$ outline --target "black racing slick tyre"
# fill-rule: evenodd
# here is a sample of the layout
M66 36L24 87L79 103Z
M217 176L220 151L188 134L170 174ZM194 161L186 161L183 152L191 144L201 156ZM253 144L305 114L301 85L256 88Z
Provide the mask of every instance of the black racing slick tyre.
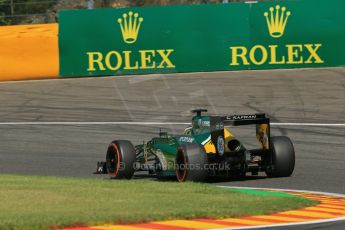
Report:
M272 137L270 147L271 145L272 168L271 166L266 172L267 176L272 177L289 177L293 173L295 165L295 154L294 147L290 139L290 138L283 136L278 136L276 137Z
M198 144L194 143L187 144L183 144L178 148L176 157L175 161L176 177L179 182L191 181L200 182L205 180L207 175L207 171L206 167L207 163L207 155L203 147Z
M131 179L135 171L136 153L135 149L133 145L130 141L124 140L117 140L110 143L108 147L106 158L106 166L109 174L111 178L116 179Z

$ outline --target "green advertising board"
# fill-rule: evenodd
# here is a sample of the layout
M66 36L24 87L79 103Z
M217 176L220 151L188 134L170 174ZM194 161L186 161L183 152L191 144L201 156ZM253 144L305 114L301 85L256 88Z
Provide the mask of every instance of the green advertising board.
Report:
M83 10L73 10L61 11L59 19L59 35L60 73L61 77L136 74L211 71L253 69L298 68L345 66L345 18L343 14L345 7L345 0L297 0L295 1L284 1L249 3L214 4L210 5L189 5L131 8Z

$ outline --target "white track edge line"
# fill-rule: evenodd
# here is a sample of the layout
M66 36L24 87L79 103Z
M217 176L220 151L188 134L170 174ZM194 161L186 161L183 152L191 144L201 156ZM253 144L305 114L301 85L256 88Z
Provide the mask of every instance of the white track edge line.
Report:
M188 125L191 123L173 122L0 122L0 125Z
M335 123L270 123L271 125L276 126L344 126L345 128L345 124Z
M311 221L298 222L294 223L279 224L275 224L267 225L238 227L232 228L234 227L222 228L215 228L211 230L227 230L246 229L250 229L271 228L277 227L292 226L305 225L314 224L318 224L332 222L340 221L345 220L345 215L344 217L332 218L319 220ZM220 185L215 187L228 188L251 189L256 190L270 190L277 191L294 192L309 193L316 194L333 196L338 197L345 198L345 194L334 193L315 191L304 190L284 189L269 188L255 187L249 187L229 186L224 186Z
M192 123L182 122L135 122L137 121L129 122L115 122L117 121L111 122L68 122L70 121L62 122L57 121L47 122L42 122L36 121L38 122L0 122L0 125L189 125ZM332 127L345 127L345 124L337 123L271 123L272 126L301 126Z

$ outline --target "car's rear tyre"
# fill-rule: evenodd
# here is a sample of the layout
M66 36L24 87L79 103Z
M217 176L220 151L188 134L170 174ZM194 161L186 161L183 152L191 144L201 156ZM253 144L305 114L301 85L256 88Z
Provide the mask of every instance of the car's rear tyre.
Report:
M106 164L107 170L111 178L116 179L131 179L134 173L135 169L136 153L135 149L133 145L130 141L124 140L117 140L110 143L108 147L106 158Z
M266 171L267 176L272 177L286 177L291 176L294 170L295 164L295 154L294 147L291 141L288 137L282 136L276 136L278 137L273 137L272 136L270 145L271 147L272 167L269 167Z
M198 144L194 143L190 143L188 144L184 144L179 147L177 151L176 160L175 158L176 175L178 182L193 181L200 182L205 180L207 175L207 171L206 167L207 161L207 156L205 151L203 147Z

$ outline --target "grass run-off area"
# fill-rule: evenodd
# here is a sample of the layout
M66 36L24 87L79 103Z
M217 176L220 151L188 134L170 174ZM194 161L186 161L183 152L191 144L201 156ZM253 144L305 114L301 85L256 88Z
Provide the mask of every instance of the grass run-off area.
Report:
M208 217L212 218L233 217L272 213L316 204L315 201L293 196L270 195L257 193L251 193L215 187L209 184L193 183L164 182L145 180L132 180L128 181L97 179L84 179L49 177L19 176L4 175L0 177L0 229L48 229L66 226L95 225L110 223L130 223L147 221L186 218L203 218Z

